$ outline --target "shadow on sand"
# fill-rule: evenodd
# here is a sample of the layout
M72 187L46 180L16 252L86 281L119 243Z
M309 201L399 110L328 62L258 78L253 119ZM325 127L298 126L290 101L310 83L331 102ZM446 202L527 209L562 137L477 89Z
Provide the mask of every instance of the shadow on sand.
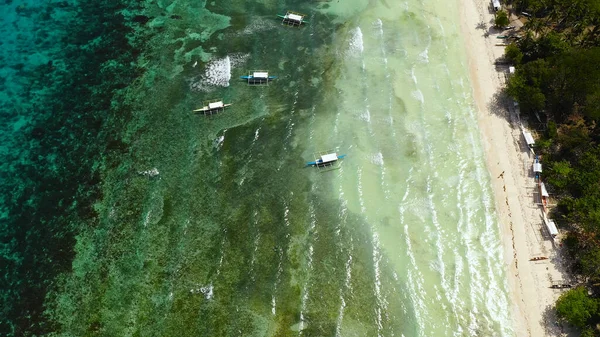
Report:
M490 113L499 117L503 118L511 124L511 128L519 128L519 122L518 124L519 117L515 115L513 107L510 105L513 105L513 101L506 93L504 89L502 89L492 95L494 96L491 99L487 104L487 108ZM504 75L501 69L497 68L498 72L497 73L499 77Z

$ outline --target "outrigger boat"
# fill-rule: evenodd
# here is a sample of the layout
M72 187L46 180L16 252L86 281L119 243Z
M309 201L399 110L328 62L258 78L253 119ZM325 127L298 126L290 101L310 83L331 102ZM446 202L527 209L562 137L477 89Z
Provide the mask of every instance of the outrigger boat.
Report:
M338 160L342 159L346 156L345 154L341 155L337 155L336 151L331 153L322 154L322 153L315 154L315 160L310 162L306 162L306 166L320 167L324 167L333 166Z
M231 103L227 104L224 104L223 101L215 101L213 102L208 102L206 106L204 106L201 108L193 110L193 112L197 112L205 114L211 114L223 111L223 109L232 105Z
M254 71L249 74L249 75L239 77L242 79L248 81L248 84L268 84L268 82L277 78L277 76L270 76L268 72L264 71Z
M540 256L538 257L534 257L529 260L530 261L539 261L548 259L548 258L544 256Z
M290 11L287 11L285 15L283 15L277 14L278 17L283 19L282 24L290 26L299 26L303 24L304 23L308 23L308 21L304 20L305 15L303 14Z
M558 280L560 281L553 281L551 286L549 287L553 289L558 289L571 288L572 286L572 285L562 280Z

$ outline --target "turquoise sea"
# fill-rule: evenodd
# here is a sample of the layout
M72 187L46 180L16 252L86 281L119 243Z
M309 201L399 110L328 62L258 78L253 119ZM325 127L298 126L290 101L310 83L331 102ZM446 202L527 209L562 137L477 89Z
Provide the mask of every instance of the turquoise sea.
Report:
M17 336L514 336L498 225L478 128L456 5L439 0L225 1L173 0L124 1L59 1L7 0L0 4L2 26L0 82L0 184L5 192L0 199L1 306L0 335ZM338 169L325 171L305 166L314 153L331 149L346 155ZM267 86L250 86L238 78L254 70L264 70L278 77ZM191 112L213 98L234 104L218 115L205 116ZM276 15L288 10L305 13L308 23L298 28L284 27Z

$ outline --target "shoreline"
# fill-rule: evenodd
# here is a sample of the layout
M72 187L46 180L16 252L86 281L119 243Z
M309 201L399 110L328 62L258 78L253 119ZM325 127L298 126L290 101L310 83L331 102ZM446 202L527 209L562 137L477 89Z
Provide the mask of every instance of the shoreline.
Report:
M459 0L461 27L467 54L469 72L487 166L491 178L504 255L515 336L560 336L564 334L555 317L553 307L556 300L562 292L550 288L551 282L568 278L561 266L559 255L551 240L545 237L542 219L542 210L534 200L535 181L530 173L533 158L522 139L519 117L507 109L508 104L499 94L504 85L504 78L507 66L497 69L493 62L504 54L504 47L496 45L496 35L502 32L491 30L494 16L488 9L490 1ZM548 260L538 261L529 261L535 256L547 256Z

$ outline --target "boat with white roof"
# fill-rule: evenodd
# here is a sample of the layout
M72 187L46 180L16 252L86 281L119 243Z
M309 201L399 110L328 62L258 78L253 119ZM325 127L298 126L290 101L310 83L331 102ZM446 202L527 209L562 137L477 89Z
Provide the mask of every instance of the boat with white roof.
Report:
M226 107L228 107L232 105L231 103L226 104L221 100L217 100L219 101L212 101L206 102L206 105L201 108L193 110L193 112L198 112L203 114L208 115L216 113L223 111Z
M268 83L272 80L276 79L278 77L269 75L268 71L253 71L248 74L248 75L239 77L242 79L247 80L249 85L268 85Z
M315 160L306 163L307 168L309 166L321 168L327 168L325 167L335 168L339 168L339 160L345 158L346 156L345 154L339 155L331 150L328 151L315 153L314 156Z
M304 23L308 23L309 22L303 19L307 16L306 15L299 13L291 11L287 11L285 15L282 15L278 14L277 16L281 18L282 18L282 24L285 25L294 27L298 27Z

